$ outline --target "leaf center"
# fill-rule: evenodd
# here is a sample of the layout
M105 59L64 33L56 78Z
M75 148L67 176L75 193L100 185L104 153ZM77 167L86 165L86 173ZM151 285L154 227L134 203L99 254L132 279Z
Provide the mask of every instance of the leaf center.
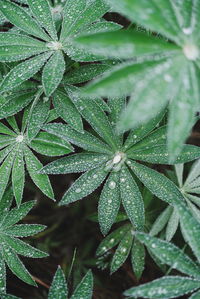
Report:
M56 41L52 41L46 44L46 46L50 49L55 51L60 50L61 50L63 46L62 47L62 43Z

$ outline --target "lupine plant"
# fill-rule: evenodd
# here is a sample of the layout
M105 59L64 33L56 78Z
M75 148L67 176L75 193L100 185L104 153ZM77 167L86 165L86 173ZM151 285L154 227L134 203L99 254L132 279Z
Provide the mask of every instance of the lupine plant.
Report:
M192 299L200 299L200 157L199 128L200 22L200 4L198 0L1 0L0 5L0 299L24 299L20 286L16 288L20 282L27 284L28 298L67 299L116 298L178 298L185 295ZM39 259L35 261L38 274L27 257ZM112 277L108 279L106 269L110 270ZM117 295L114 290L117 285L120 290ZM80 251L85 260L80 260ZM92 269L94 274L94 287Z

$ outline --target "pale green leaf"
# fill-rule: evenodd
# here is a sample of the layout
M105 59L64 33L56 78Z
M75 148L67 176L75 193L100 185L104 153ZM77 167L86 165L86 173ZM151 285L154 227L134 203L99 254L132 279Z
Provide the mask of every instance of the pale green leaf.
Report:
M199 288L199 281L190 278L177 276L166 276L148 283L141 285L137 287L130 288L130 289L124 292L124 295L128 296L131 298L141 298L139 297L154 299L159 299L168 298L166 299L175 298L180 298L180 296L184 295Z
M177 46L171 43L171 44L161 39L146 35L146 34L129 30L120 30L112 32L105 32L101 33L91 34L80 36L75 39L78 45L86 51L89 51L93 54L97 55L101 55L106 58L110 58L123 59L133 58L134 56L163 54L164 55L170 55L180 50Z
M7 186L10 176L12 167L14 160L15 155L15 151L13 151L9 153L7 157L4 161L0 167L0 200L1 200Z
M156 220L153 224L149 233L151 236L155 236L162 231L168 222L169 219L173 211L173 207L172 206L168 206L165 210L161 212L163 213L160 213Z
M166 229L166 239L167 241L171 241L171 240L176 232L178 228L179 222L180 217L179 216L178 212L176 208L174 208L172 213L169 219Z
M158 259L163 263L169 265L172 269L176 269L181 272L188 275L192 276L198 279L200 278L199 266L195 263L180 249L171 243L162 240L148 235L143 233L137 233L136 236L139 241L140 241L149 248Z

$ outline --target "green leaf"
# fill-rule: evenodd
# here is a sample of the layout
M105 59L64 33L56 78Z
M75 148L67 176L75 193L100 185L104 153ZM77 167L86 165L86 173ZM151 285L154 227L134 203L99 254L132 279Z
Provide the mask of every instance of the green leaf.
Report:
M13 273L23 281L31 285L36 286L35 282L34 281L31 276L22 263L15 253L11 248L2 246L4 247L2 247L3 256L8 266Z
M102 240L100 244L97 249L96 254L98 256L105 254L106 252L117 245L124 236L129 229L131 229L131 225L125 225L121 227L120 227L114 231Z
M183 185L183 178L184 164L176 164L175 167L176 176L178 181L179 187L182 187Z
M7 121L8 123L17 134L21 133L20 132L16 119L14 116L11 116L7 118Z
M27 13L23 8L18 5L17 5L12 2L6 0L2 0L0 3L0 10L7 19L14 25L23 31L24 31L31 35L35 36L44 40L48 41L51 39L48 36L35 21L32 17L32 16Z
M39 174L39 170L42 168L42 164L40 162L28 147L26 147L25 150L25 154L26 166L31 178L38 188L47 196L52 199L54 199L54 195L50 181L47 175L45 174Z
M197 257L198 261L200 261L200 245L199 240L200 236L200 224L198 220L192 215L192 213L187 206L182 203L184 202L177 202L176 205L180 218L181 229L183 236L188 243L196 257Z
M181 272L188 275L196 278L199 279L200 275L199 270L199 266L192 261L188 256L184 254L184 252L177 247L171 243L162 240L148 235L143 233L137 233L136 236L138 240L148 247L159 260L163 263L169 265L172 269L176 269Z
M78 111L67 95L66 93L57 90L54 94L53 98L53 102L54 108L55 108L58 115L64 120L74 129L80 132L83 132L83 126L81 117Z
M59 156L67 154L73 151L73 147L66 141L65 141L58 137L54 135L50 134L46 132L41 132L31 141L30 146L32 149L41 154L48 156Z
M53 19L49 3L49 1L45 0L36 0L38 1L32 0L27 0L28 4L31 10L31 11L39 23L40 23L41 27L45 28L53 40L57 40L57 35L54 22Z
M148 162L154 164L172 164L170 160L170 156L167 148L166 145L157 145L159 146L154 146L150 148L146 148L135 151L134 150L134 146L130 151L129 149L128 157L132 159ZM190 145L184 145L182 152L177 157L173 164L177 163L177 164L181 163L185 163L191 161L200 157L200 148L196 146Z
M166 229L166 240L169 241L172 239L178 228L179 222L180 217L176 208L174 208L172 213L169 219Z
M151 148L156 145L157 146L162 146L166 144L167 131L167 127L165 126L163 126L155 130L143 139L135 144L128 150L125 152L129 155L130 152L130 156L133 151L138 151L146 149ZM135 140L137 138L136 136Z
M42 231L46 228L44 225L32 224L19 224L6 228L6 233L11 236L16 237L26 237L31 236L37 234Z
M99 167L101 164L106 162L108 158L108 156L102 154L88 153L77 153L79 154L75 154L67 156L52 162L45 166L40 170L40 173L53 174L58 174L75 173L84 172L89 170L95 168Z
M41 54L17 65L6 75L0 85L1 94L2 93L12 89L16 87L36 74L44 64L46 61L52 54L53 53L49 52L47 53Z
M5 104L1 106L0 113L0 119L5 118L9 116L13 115L20 111L30 103L33 99L35 95L35 92L31 91L30 92L26 92L20 95L16 95L13 99L9 97Z
M91 134L86 131L83 132L85 133L76 132L78 131L74 130L68 126L60 123L55 123L51 124L43 125L43 129L48 132L72 143L88 151L91 151L99 153L111 154L112 153L109 147L98 138Z
M35 201L31 201L24 203L8 212L1 222L1 225L6 229L15 224L19 221L26 216L33 207L35 205Z
M142 274L144 270L145 262L145 249L143 245L136 239L134 239L134 240L131 251L131 261L133 270L135 275L138 280L140 279Z
M6 267L5 263L3 259L2 252L0 255L0 267L1 271L0 284L0 288L2 292L6 292Z
M16 137L16 133L14 132L2 123L0 123L0 133L3 134L4 134Z
M188 298L190 299L196 299L200 298L200 291L197 292L193 294L193 295Z
M98 134L113 148L116 149L116 139L113 132L112 128L106 115L92 99L81 98L80 90L79 89L70 87L71 88L66 90L68 91L70 97L79 111L80 113Z
M44 67L42 77L42 81L45 93L47 97L50 97L52 94L56 89L62 80L65 69L65 61L63 55L61 51L56 51L51 57Z
M4 217L4 216L7 212L7 211L10 207L12 203L13 199L13 194L12 189L10 186L5 192L3 197L2 198L0 202L0 219L1 221Z
M48 255L48 254L31 246L23 241L20 240L6 235L7 234L3 234L0 238L2 242L4 242L10 247L18 254L24 256L34 258L40 258L47 257Z
M108 69L109 69L109 65L103 64L89 64L85 65L82 65L77 68L70 70L64 78L64 82L67 84L76 84L81 83L92 80L93 79L103 73Z
M170 1L161 2L158 0L154 1L154 0L147 1L143 0L140 2L129 0L124 0L117 2L114 0L106 0L112 7L116 11L124 15L130 19L134 23L136 22L145 27L153 31L158 32L170 39L177 41L179 44L179 38L178 33L180 32L180 28L177 20L177 16L176 11L174 7Z
M65 277L64 273L60 267L58 267L58 268L53 279L51 286L49 290L48 297L48 299L60 299L67 298L68 292L67 283L66 285Z
M9 33L5 32L7 33L0 33L0 61L5 62L9 62L21 60L25 59L37 54L50 50L46 47L45 43L32 38L24 35Z
M162 120L165 114L166 110L164 108L164 110L157 114L156 116L146 123L142 125L138 126L139 127L135 129L130 132L124 144L124 148L128 149L143 139L147 136L147 138L149 138L148 136L153 130ZM153 133L154 135L154 132Z
M61 41L65 41L68 37L73 35L81 29L88 24L92 23L101 18L109 9L109 8L105 3L104 1L100 0L92 1L87 3L85 0L78 1L78 3L74 2L73 0L69 0L66 4L63 12L64 18L62 26L61 37L60 36Z
M142 230L144 226L145 218L144 209L144 205L142 197L139 189L136 183L128 169L124 167L121 171L120 180L120 191L123 205L127 215L136 230Z
M184 295L199 288L199 281L190 278L177 276L166 276L159 279L157 279L149 283L144 284L137 287L130 288L130 289L124 292L124 295L128 296L132 298L142 297L145 298L152 298L159 299L168 298L168 299L172 298L176 298L180 296Z
M0 200L1 200L7 186L10 176L12 167L14 160L15 155L15 151L11 151L13 152L9 153L7 157L4 161L0 167Z
M22 199L24 186L25 178L24 159L22 150L19 149L17 152L13 165L12 172L12 181L13 191L16 201L17 205L20 206Z
M170 180L166 177L158 172L143 165L129 160L128 165L139 179L153 194L162 200L170 204L176 205L178 201L182 201L183 196L182 195L175 184Z
M111 273L112 273L118 270L126 260L130 252L132 244L133 238L132 231L130 230L125 234L120 242L118 247L112 259L111 266Z
M170 155L170 159L173 163L176 158L180 153L183 147L183 144L188 136L192 128L195 123L195 114L198 109L199 97L199 91L197 79L198 75L193 64L188 63L187 67L182 70L182 83L180 87L178 92L174 98L170 106L170 110L168 124L168 147Z
M112 172L109 176L102 190L98 206L98 218L101 231L103 235L106 235L111 228L113 224L114 223L120 207L120 201L119 178L119 172Z
M164 108L169 100L175 96L179 90L179 84L182 80L180 73L176 71L182 69L186 63L186 59L181 54L172 58L164 59L160 60L157 64L152 67L147 67L144 74L143 71L143 66L140 67L141 71L137 72L133 71L130 75L130 83L134 80L132 87L130 85L128 86L129 90L134 92L130 100L126 110L124 112L121 117L121 121L119 123L119 130L124 131L128 130L128 129L137 127L138 125L146 122L152 118ZM118 80L118 84L120 84L120 80ZM142 73L144 78L141 78ZM146 63L144 61L143 65ZM126 75L126 80L128 79ZM176 81L176 84L173 83Z
M71 299L80 299L82 296L85 299L90 299L92 298L93 284L93 276L91 270L89 270L84 277L80 283L75 290L73 294L70 298Z
M66 205L81 199L85 197L91 193L96 189L97 189L102 182L103 182L109 172L105 170L105 165L101 166L101 167L90 170L79 177L67 191L64 195L60 203L60 205Z
M37 103L33 103L29 115L27 129L27 136L30 142L36 135L37 135L48 116L49 111L50 107L50 101L44 102L41 98Z
M176 51L181 49L174 45L155 37L146 35L146 34L129 30L120 30L113 32L107 32L92 34L78 36L75 40L79 46L85 50L89 50L92 54L105 56L103 57L107 58L111 58L124 59L133 58L134 56L163 54L164 55L176 54Z

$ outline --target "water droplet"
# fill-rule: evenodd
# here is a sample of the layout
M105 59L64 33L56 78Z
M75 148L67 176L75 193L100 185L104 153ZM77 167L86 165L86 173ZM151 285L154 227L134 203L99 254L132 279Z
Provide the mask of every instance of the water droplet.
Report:
M187 59L190 60L196 60L199 56L199 50L197 46L193 44L186 44L183 48L183 52Z
M113 181L109 182L109 185L108 185L110 189L115 189L116 185L117 184Z
M81 192L81 188L77 188L75 191L76 193L80 193Z

